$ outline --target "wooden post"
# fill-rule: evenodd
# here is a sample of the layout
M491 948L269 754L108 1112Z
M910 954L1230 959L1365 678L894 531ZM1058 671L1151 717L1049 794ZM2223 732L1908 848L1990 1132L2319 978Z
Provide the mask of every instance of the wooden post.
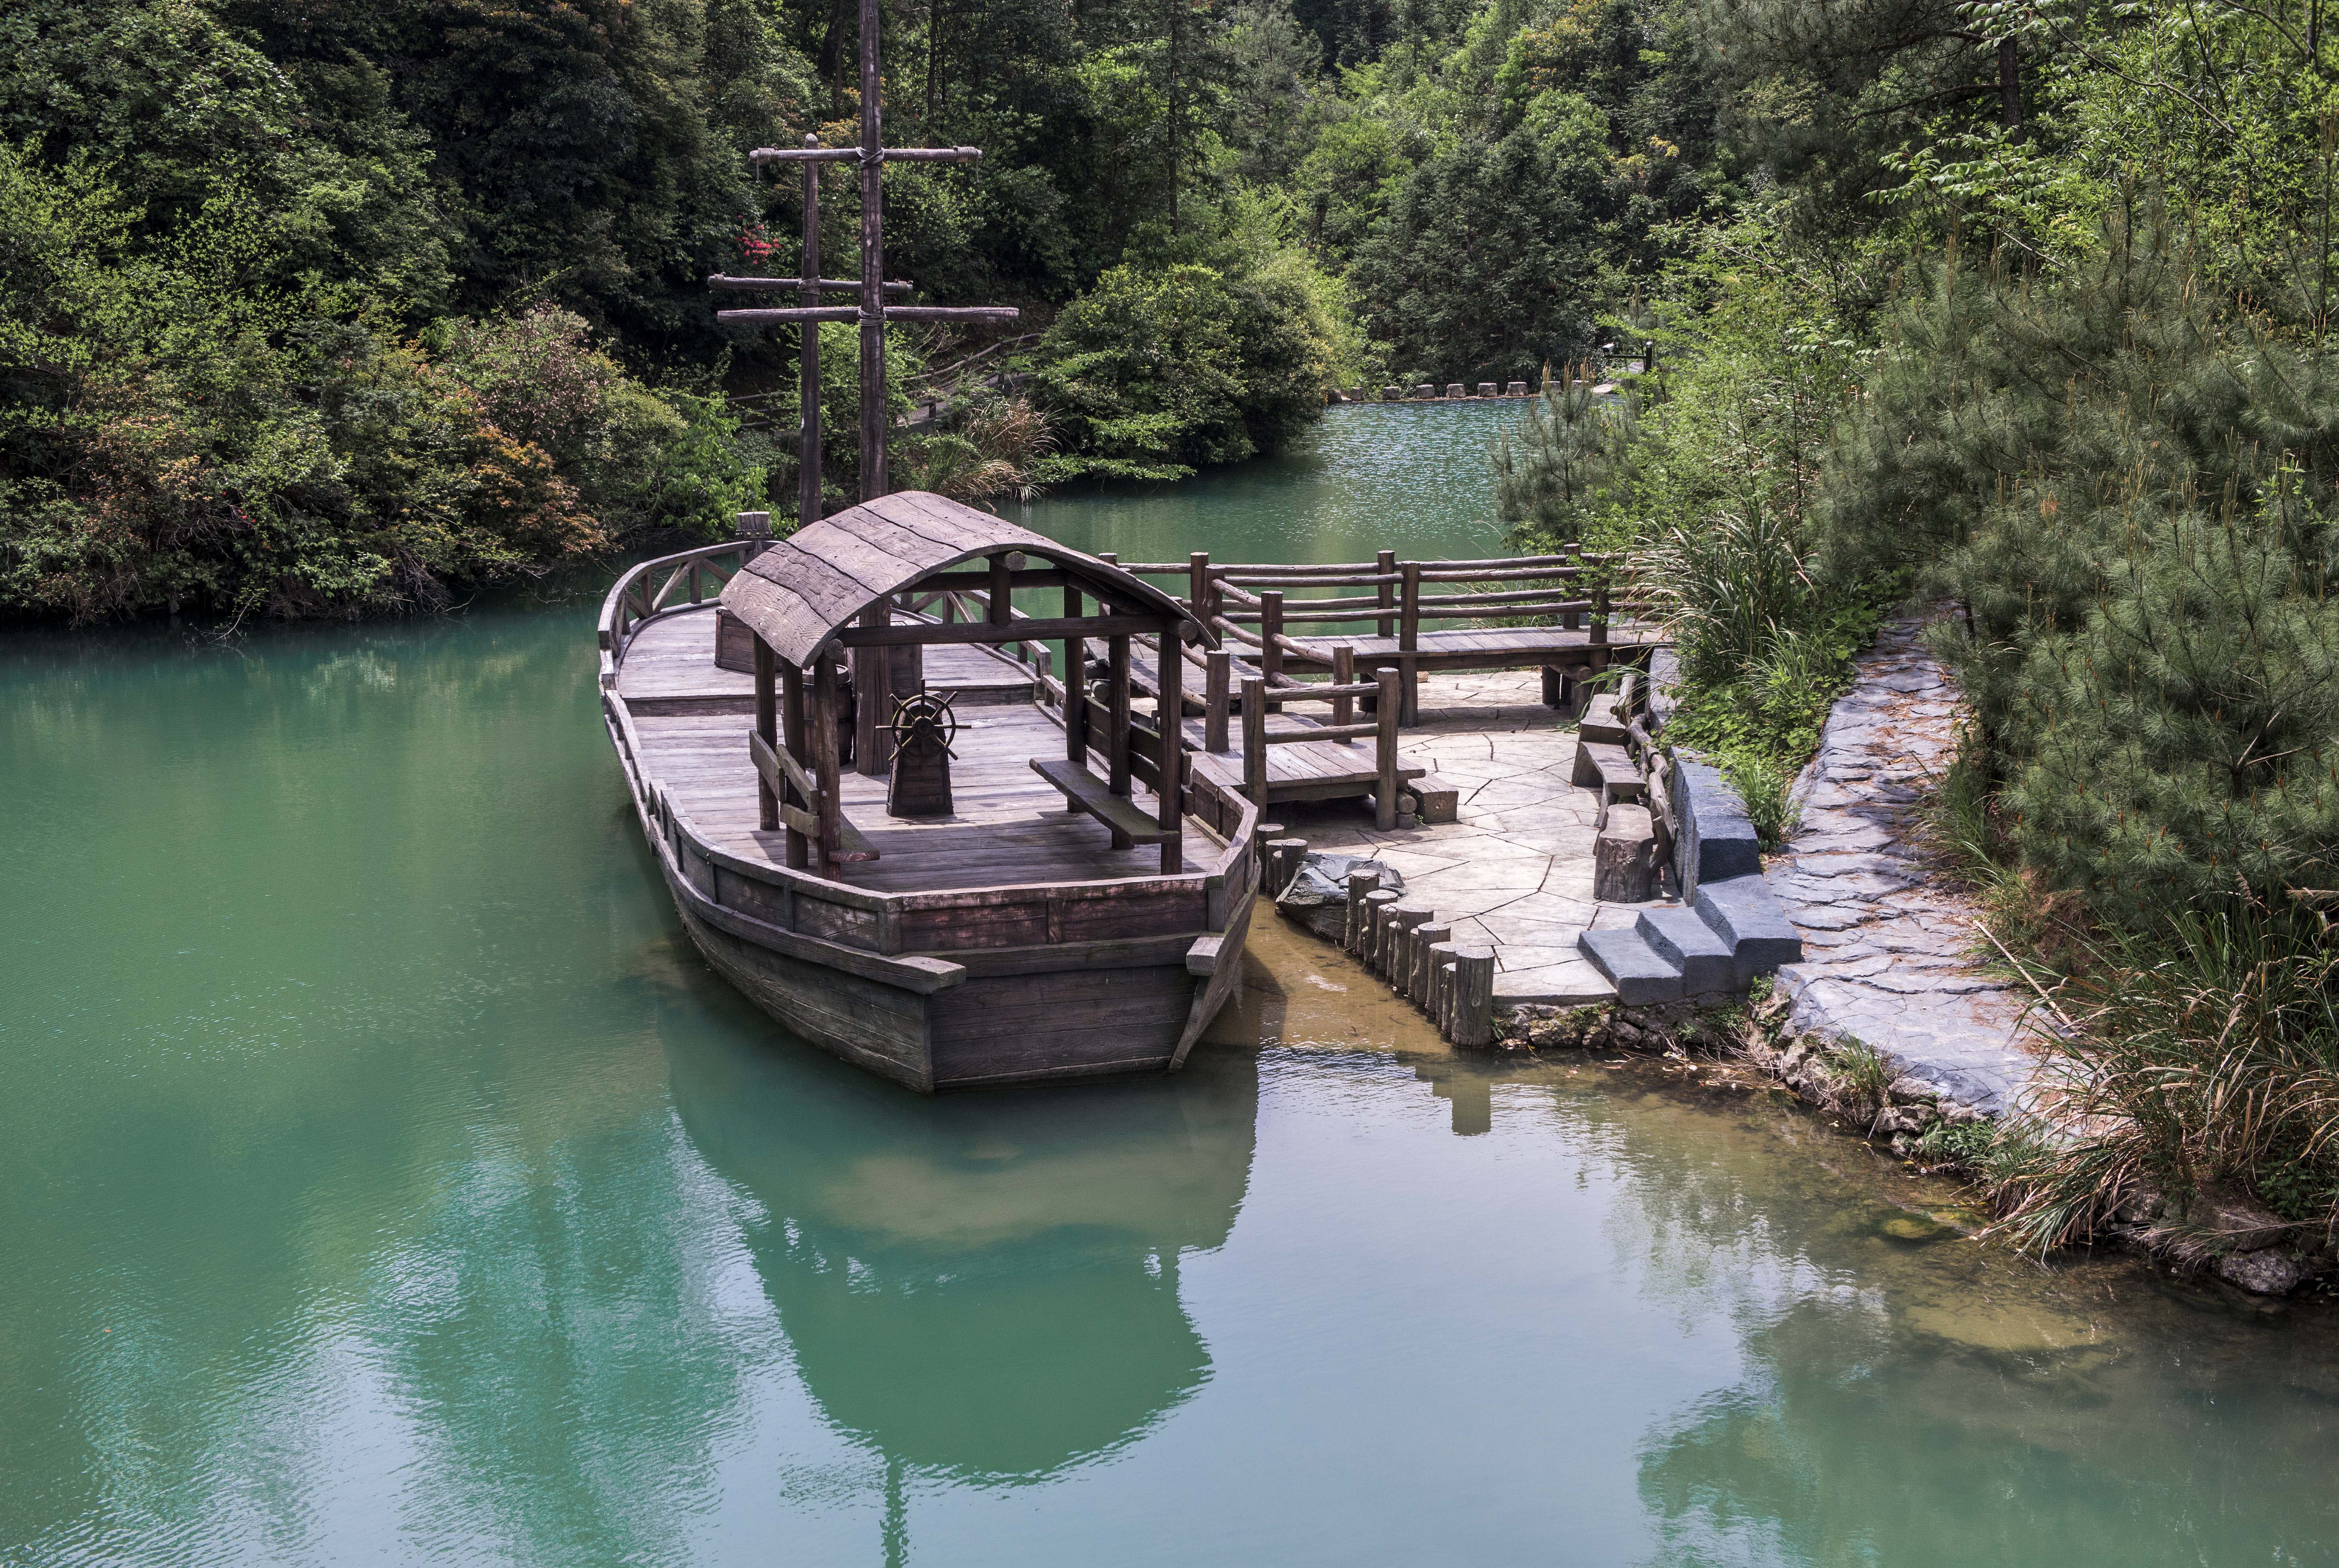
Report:
M820 322L807 320L801 328L799 390L800 394L798 527L805 527L820 518L823 506ZM820 253L818 163L807 160L802 166L803 242L800 304L806 308L819 308L823 301L818 285ZM818 136L808 133L804 139L807 148L818 145Z
M1208 552L1191 552L1189 557L1189 606L1198 620L1204 620L1207 614L1206 606L1209 594L1209 557Z
M1491 949L1481 946L1457 947L1453 984L1452 1023L1448 1037L1456 1046L1475 1047L1489 1044L1493 1040L1492 1010L1495 956Z
M1406 981L1406 993L1410 1000L1426 1009L1429 1006L1431 990L1430 981L1435 967L1433 950L1437 944L1450 942L1452 937L1451 926L1436 923L1425 923L1415 931L1414 962Z
M813 734L815 783L819 794L817 810L820 830L814 851L815 874L827 879L836 875L836 859L842 835L836 826L841 810L840 765L836 736L839 718L834 662L825 646L814 655Z
M1404 899L1392 908L1389 917L1390 939L1382 969L1392 988L1404 995L1415 963L1416 933L1436 913L1429 905Z
M1396 584L1385 581L1376 585L1376 598L1385 613L1393 610L1396 601ZM1395 574L1397 568L1396 552L1384 549L1377 554L1375 568L1376 575L1385 577ZM1392 615L1384 613L1377 622L1377 635L1384 639L1395 636L1396 623Z
M1184 755L1182 742L1182 653L1178 622L1166 625L1159 636L1157 724L1160 730L1158 824L1172 835L1160 844L1160 870L1162 875L1173 875L1182 871L1182 831L1181 766Z
M790 756L809 773L815 764L807 741L803 673L794 663L781 663L781 715L785 747ZM785 864L792 869L804 869L808 863L808 840L800 831L788 829L785 841ZM791 803L802 809L810 809L812 802L794 797Z
M1267 757L1265 683L1261 677L1248 676L1241 682L1244 759L1246 792L1263 817L1268 806L1268 762Z
M879 43L882 16L881 0L860 0L861 217L860 418L861 500L868 501L888 494L886 380L882 200L883 157Z
M1417 723L1417 662L1419 627L1420 562L1411 561L1404 563L1399 634L1399 666L1403 682L1401 724Z
M856 772L864 776L883 776L888 772L886 748L881 740L882 727L890 718L889 695L893 687L891 649L880 646L854 649L852 656L856 706L854 741ZM861 626L881 628L891 625L891 600L882 597L862 612L856 620Z
M1392 890L1377 890L1366 895L1364 915L1360 922L1361 945L1358 956L1365 965L1377 972L1383 970L1388 911L1398 902L1401 895Z
M1130 744L1130 637L1125 633L1108 637L1109 790L1114 794L1127 798L1131 793ZM1126 833L1116 828L1112 833L1112 848L1128 849L1132 843Z
M777 746L778 734L775 683L776 671L774 651L761 636L751 632L753 644L755 722L756 734L769 745ZM760 830L769 832L780 828L779 797L759 767L756 773Z
M1268 872L1268 889L1270 898L1279 898L1289 887L1304 862L1308 843L1304 838L1278 837L1267 843Z
M1347 879L1347 915L1342 943L1352 954L1361 952L1361 932L1364 927L1365 898L1378 887L1377 871L1352 870Z
M1229 710L1232 659L1231 652L1222 648L1208 652L1205 656L1206 685L1205 693L1205 750L1213 754L1224 754L1229 748Z
M1278 642L1283 624L1283 595L1279 590L1268 589L1261 593L1261 626L1262 643L1259 654L1259 664L1264 683L1270 691L1277 685L1282 666L1282 651ZM1270 701L1269 711L1281 712L1280 705Z
M1003 553L989 557L990 577L987 620L992 626L1011 626L1012 618L1011 555Z
M1064 639L1065 663L1063 676L1066 695L1064 710L1067 757L1076 767L1087 767L1087 734L1088 723L1085 639L1070 636ZM1064 591L1064 616L1069 620L1082 619L1082 596L1080 588L1068 583ZM1079 808L1068 800L1067 810L1076 812Z
M1379 831L1391 831L1396 826L1398 782L1398 672L1384 669L1375 674L1378 691L1377 701L1377 763L1376 825Z
M1354 680L1354 658L1352 646L1343 645L1334 647L1332 659L1332 683L1336 685L1347 685ZM1354 703L1350 696L1343 695L1333 698L1331 724L1337 727L1345 727L1354 723ZM1353 737L1342 736L1337 744L1353 746Z
M1429 994L1425 1006L1441 1036L1450 1038L1450 1002L1453 985L1453 968L1460 945L1451 941L1434 943L1428 950L1429 977Z

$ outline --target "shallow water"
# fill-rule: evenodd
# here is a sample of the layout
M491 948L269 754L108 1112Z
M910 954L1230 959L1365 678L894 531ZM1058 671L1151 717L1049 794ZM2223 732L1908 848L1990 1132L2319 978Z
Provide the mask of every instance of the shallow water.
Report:
M0 641L0 785L12 896L1 931L0 1563L396 1563L2169 1564L2332 1561L2339 1333L2320 1307L2265 1307L2112 1259L2048 1273L1961 1238L1957 1203L1759 1087L1594 1057L1517 1068L1458 1059L1334 952L1263 921L1241 1001L1178 1079L918 1100L785 1039L704 969L678 933L594 718L587 599L397 626L277 629L219 648L157 631ZM1338 453L1367 417L1482 446L1470 409L1343 411L1325 459L1258 466L1336 531L1354 494L1431 530L1469 522L1451 475L1407 501L1399 460L1364 481ZM1170 556L1177 493L1054 501L1033 516L1082 543ZM1296 551L1264 501L1226 539ZM1373 536L1318 533L1318 559Z

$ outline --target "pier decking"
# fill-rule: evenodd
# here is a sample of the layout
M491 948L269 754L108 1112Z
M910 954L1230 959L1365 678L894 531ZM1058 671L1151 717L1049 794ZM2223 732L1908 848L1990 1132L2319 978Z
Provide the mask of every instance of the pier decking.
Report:
M1371 856L1406 878L1405 897L1435 906L1436 923L1451 927L1454 942L1488 944L1495 953L1495 997L1499 1003L1588 1004L1613 1001L1615 988L1578 951L1575 939L1587 928L1630 927L1645 904L1605 902L1593 896L1594 854L1600 793L1569 783L1576 733L1542 703L1540 676L1534 671L1426 675L1421 684L1419 723L1404 731L1403 757L1458 789L1459 820L1384 833L1350 803L1276 807L1278 819L1313 850Z

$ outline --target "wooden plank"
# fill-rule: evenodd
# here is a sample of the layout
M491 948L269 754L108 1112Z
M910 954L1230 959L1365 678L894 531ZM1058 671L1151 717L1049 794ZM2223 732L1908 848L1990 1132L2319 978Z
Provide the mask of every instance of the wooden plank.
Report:
M1071 804L1137 843L1160 843L1176 839L1176 828L1158 825L1140 806L1125 795L1114 794L1106 782L1069 762L1034 757L1028 764L1032 771L1066 796Z

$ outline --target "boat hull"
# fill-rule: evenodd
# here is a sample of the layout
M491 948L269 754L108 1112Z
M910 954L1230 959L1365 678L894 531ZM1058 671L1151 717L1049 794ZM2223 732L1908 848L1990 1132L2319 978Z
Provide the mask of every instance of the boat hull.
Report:
M693 908L699 901L661 853L668 886L686 932L710 967L788 1031L851 1063L921 1091L1174 1070L1239 985L1242 944L1256 896L1247 891L1230 914L1209 972L1195 974L1185 962L1101 963L971 978L947 989L923 993L774 949L709 921Z

